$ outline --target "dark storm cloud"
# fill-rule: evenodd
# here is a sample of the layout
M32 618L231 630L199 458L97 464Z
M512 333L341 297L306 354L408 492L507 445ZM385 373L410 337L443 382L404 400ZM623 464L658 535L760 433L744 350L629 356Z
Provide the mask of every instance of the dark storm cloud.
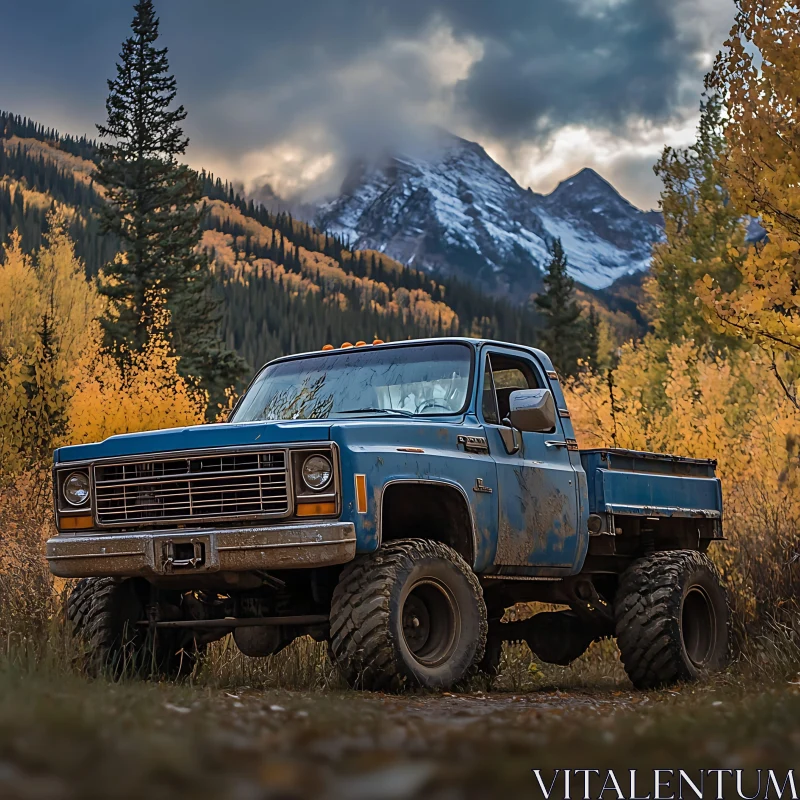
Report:
M486 53L459 87L459 102L475 125L504 140L508 137L526 139L546 136L561 126L572 123L619 129L632 117L664 122L686 101L683 91L683 79L697 70L695 59L701 41L678 30L674 0L630 0L612 5L570 2L554 3L526 3L529 13L515 24L508 18L506 29L494 29L486 39Z
M543 137L564 124L575 123L619 129L633 116L665 121L686 103L683 79L699 75L696 58L702 43L689 26L680 31L677 18L688 5L671 0L411 0L392 2L310 0L277 4L195 2L187 15L184 3L174 0L161 11L176 36L181 25L180 44L205 40L209 50L193 68L204 91L213 95L236 91L251 99L267 95L275 106L241 109L246 117L261 118L269 128L291 127L291 117L315 106L330 109L339 98L330 96L330 74L394 40L419 37L436 24L449 26L457 38L472 38L483 45L484 54L457 88L456 107L475 128L505 140ZM367 96L370 113L397 115L399 102L425 96L430 90L412 64L396 64L406 87L402 95ZM240 132L252 144L252 132ZM192 55L180 47L181 59Z
M189 111L188 130L202 154L222 153L229 162L244 153L292 139L340 159L368 148L399 144L423 124L461 126L509 147L544 140L567 123L621 132L631 120L645 119L658 125L696 106L700 73L697 57L704 44L691 24L681 24L696 6L711 3L728 6L728 0L331 0L156 0L163 39L179 82L180 97ZM2 39L0 50L0 106L36 115L47 123L89 131L102 116L106 77L111 76L121 40L128 32L132 4L121 0L38 0L34 3L0 0ZM437 30L449 31L450 41L479 48L479 56L446 98L431 66L438 54L425 50Z

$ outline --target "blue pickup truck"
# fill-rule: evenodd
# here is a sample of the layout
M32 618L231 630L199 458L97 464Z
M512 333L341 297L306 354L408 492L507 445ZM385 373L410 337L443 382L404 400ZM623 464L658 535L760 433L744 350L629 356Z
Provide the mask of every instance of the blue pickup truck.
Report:
M62 447L53 455L57 534L46 543L50 569L59 577L80 578L67 606L75 633L87 643L88 667L177 676L193 669L208 643L230 634L246 656L270 656L303 634L328 643L329 652L353 687L390 691L415 686L445 690L480 670L490 675L498 668L503 640L524 640L541 661L567 665L600 638L615 636L632 684L648 689L724 668L729 656L729 613L726 591L706 549L722 536L721 492L713 461L616 449L579 450L557 374L544 351L512 344L461 337L334 347L275 360L259 371L226 423L115 436L99 443ZM560 605L520 622L507 622L506 609L522 601Z

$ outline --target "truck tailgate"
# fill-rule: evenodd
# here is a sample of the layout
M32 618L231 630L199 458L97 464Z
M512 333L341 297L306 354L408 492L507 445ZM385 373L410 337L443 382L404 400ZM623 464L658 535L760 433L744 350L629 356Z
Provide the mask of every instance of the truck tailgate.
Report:
M716 462L709 459L698 459L622 449L592 449L581 451L581 460L587 476L589 512L658 517L690 517L721 518L722 500L720 481L715 475Z

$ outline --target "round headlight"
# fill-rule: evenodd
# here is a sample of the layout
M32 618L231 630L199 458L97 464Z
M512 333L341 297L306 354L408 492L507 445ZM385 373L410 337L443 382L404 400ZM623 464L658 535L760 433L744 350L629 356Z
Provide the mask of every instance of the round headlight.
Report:
M63 486L63 495L68 504L75 506L80 506L86 503L89 498L89 479L88 474L81 472L72 472L65 480Z
M313 490L318 491L323 489L331 482L332 476L332 465L329 459L320 455L312 455L307 458L304 463L301 471L303 480L307 486Z

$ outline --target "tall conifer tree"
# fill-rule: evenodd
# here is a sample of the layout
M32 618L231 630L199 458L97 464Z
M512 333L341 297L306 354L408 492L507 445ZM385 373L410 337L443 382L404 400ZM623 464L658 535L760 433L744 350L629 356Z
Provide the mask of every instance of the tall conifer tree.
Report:
M547 264L544 279L544 292L535 298L535 304L543 315L542 347L547 351L558 370L569 375L576 373L578 360L582 355L582 342L585 332L580 310L575 297L575 283L567 270L568 262L560 240L555 238L551 250L551 261Z
M199 378L214 400L221 398L225 387L235 382L243 370L243 362L219 341L219 312L208 261L197 249L201 236L202 184L197 174L179 161L189 143L179 124L187 117L183 105L173 107L177 91L175 79L169 72L166 48L156 48L160 28L152 0L137 0L131 35L123 44L115 78L108 81L107 122L97 126L102 141L96 179L105 189L107 202L101 212L102 229L119 237L124 253L105 268L102 291L109 299L112 312L104 323L110 343L115 345L123 361L125 351L141 349L154 318L150 290L157 287L164 291L171 316L171 337L182 374Z

